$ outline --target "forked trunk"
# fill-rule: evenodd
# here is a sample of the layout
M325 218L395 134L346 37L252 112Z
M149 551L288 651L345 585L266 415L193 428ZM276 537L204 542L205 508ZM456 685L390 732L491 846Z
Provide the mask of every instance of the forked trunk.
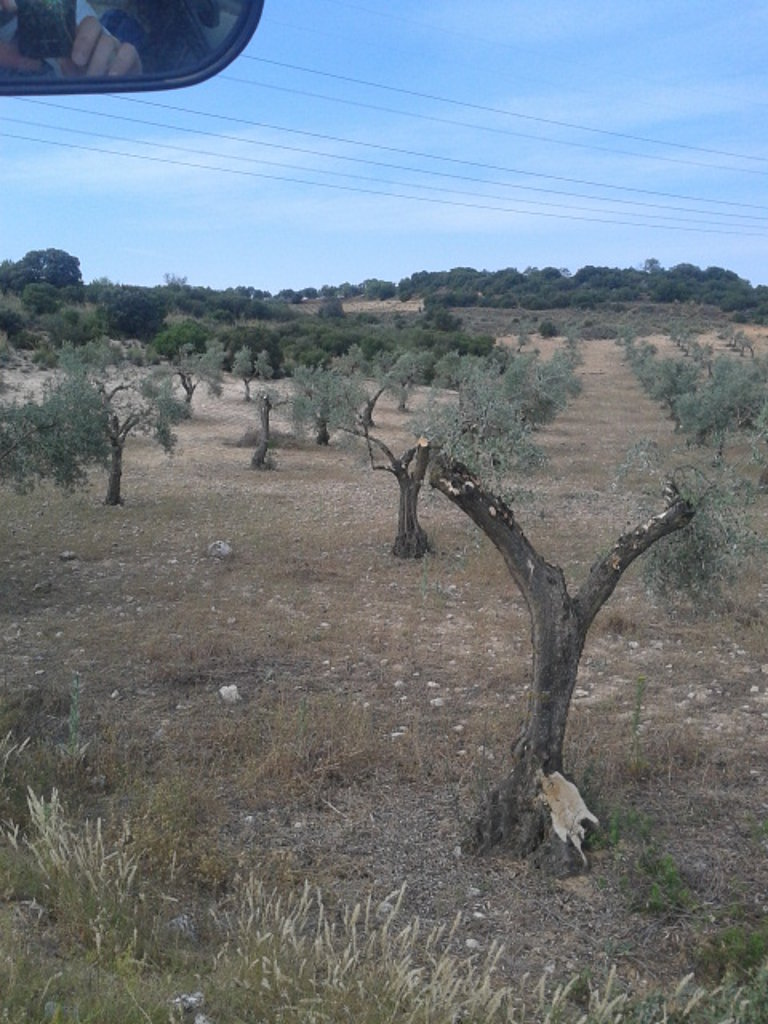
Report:
M563 747L569 710L586 636L597 612L612 594L623 573L635 559L663 537L689 524L695 511L670 482L665 493L667 504L665 510L620 537L609 551L593 564L586 579L573 598L568 592L562 570L546 561L527 539L509 506L482 487L481 482L459 463L436 460L429 482L468 515L497 547L528 608L531 621L533 656L531 692L526 721L513 749L513 762L510 773L487 795L476 820L475 837L480 851L504 841L519 857L532 855L555 874L571 873L586 864L580 850L584 822L596 821L570 782L563 775ZM559 807L564 813L556 819Z

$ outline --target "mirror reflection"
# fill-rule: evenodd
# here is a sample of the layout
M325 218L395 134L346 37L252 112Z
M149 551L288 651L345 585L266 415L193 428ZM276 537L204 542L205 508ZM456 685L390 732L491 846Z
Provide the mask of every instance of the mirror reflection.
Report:
M0 78L7 81L110 78L132 81L181 74L210 64L220 52L224 52L237 31L247 0L68 0L0 0Z

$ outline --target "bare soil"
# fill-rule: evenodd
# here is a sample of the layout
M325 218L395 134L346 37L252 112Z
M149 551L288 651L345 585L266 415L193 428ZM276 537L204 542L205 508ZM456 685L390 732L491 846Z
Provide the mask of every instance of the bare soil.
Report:
M621 980L637 989L669 984L700 966L706 937L734 919L759 922L768 910L768 630L768 577L764 564L754 565L718 616L704 621L654 600L634 567L597 621L585 651L569 728L567 766L602 826L591 842L589 873L563 882L548 878L501 849L483 859L471 853L471 817L484 788L504 773L524 710L531 653L526 613L495 551L442 497L425 494L421 518L435 549L422 563L392 559L398 489L389 474L371 472L361 452L335 441L325 450L293 435L278 409L275 471L252 472L249 451L235 445L256 420L239 387L229 383L221 399L195 394L193 419L179 427L179 446L170 460L141 439L126 451L123 508L102 506L106 480L95 474L90 489L66 496L44 487L28 495L3 494L0 570L0 706L21 707L30 732L65 741L73 672L82 678L81 729L93 752L81 813L136 813L121 779L182 777L189 785L189 848L179 850L179 862L193 859L191 844L205 842L221 859L209 897L192 885L183 897L197 918L227 883L226 872L255 867L276 885L318 884L330 902L387 901L405 885L404 910L430 924L460 920L451 943L471 956L502 943L504 976L606 974L614 964ZM517 515L534 542L576 582L598 552L644 515L648 501L640 480L617 481L617 468L634 442L650 437L674 458L673 427L639 389L613 340L585 342L581 394L540 439L550 458L546 467L518 483ZM393 446L411 444L407 420L386 402L377 413L377 430ZM210 557L207 547L220 538L232 546L231 558ZM664 876L659 863L673 864L686 897ZM220 686L235 684L241 700L224 704ZM768 505L755 509L755 525L765 536Z

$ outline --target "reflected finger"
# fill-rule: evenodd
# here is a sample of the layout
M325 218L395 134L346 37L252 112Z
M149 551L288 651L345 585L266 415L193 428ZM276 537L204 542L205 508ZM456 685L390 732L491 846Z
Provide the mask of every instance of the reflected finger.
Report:
M109 35L102 34L96 43L87 64L86 74L90 77L104 75L109 71L119 47L118 41Z
M141 62L138 53L135 48L131 44L123 43L117 49L114 53L108 72L109 76L118 76L132 74L138 74L142 71Z

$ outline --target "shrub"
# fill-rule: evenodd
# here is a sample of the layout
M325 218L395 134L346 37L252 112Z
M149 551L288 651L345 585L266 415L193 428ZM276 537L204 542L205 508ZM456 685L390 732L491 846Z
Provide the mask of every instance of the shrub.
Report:
M543 320L539 327L539 334L544 338L551 338L559 336L560 331L556 324L551 320Z

